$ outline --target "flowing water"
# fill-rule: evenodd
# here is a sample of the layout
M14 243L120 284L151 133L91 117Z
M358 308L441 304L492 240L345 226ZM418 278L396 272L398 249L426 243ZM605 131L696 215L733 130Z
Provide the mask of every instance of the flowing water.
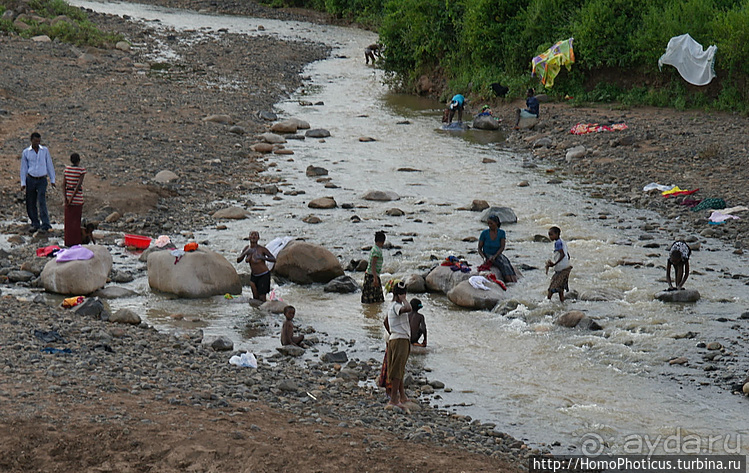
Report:
M562 184L549 184L544 168L522 168L523 156L502 149L503 135L493 132L446 133L439 129L441 105L432 101L391 94L382 84L381 72L364 65L363 48L377 38L371 33L353 29L272 20L221 16L119 3L98 3L75 0L72 4L179 29L191 29L211 37L222 27L231 32L330 43L335 49L330 58L310 65L304 73L312 80L275 109L283 117L297 117L331 131L331 138L287 143L294 156L277 156L278 165L267 172L285 179L282 201L263 195L247 196L254 202L252 219L228 224L228 231L203 230L195 235L234 262L250 229L258 229L263 243L282 235L301 237L330 249L346 265L350 259L365 259L375 231L384 228L394 248L385 251L384 278L424 271L449 254L464 255L477 266L476 243L463 241L485 229L477 213L459 209L478 199L514 209L519 223L504 226L508 240L507 254L516 267L521 264L542 268L553 245L534 241L534 235L545 235L550 225L561 226L574 266L569 286L581 293L606 289L610 301L552 303L544 299L548 278L541 270L526 269L520 282L509 289L507 296L523 304L507 316L457 308L442 295L420 294L429 330L429 347L426 353L412 356L410 362L429 370L429 378L443 381L453 391L440 393L433 404L497 424L497 428L534 444L560 442L559 452L575 446L588 453L604 448L613 452L648 453L647 449L637 449L637 441L655 443L659 452L696 435L704 442L713 437L712 451L749 452L744 402L720 387L704 383L699 370L667 365L668 360L679 355L701 363L697 342L718 340L728 347L737 334L717 317L735 318L747 308L747 286L729 275L740 273L743 262L719 241L707 240L692 257L693 274L687 286L699 287L703 297L696 305L664 304L653 300L653 291L663 288L665 250L674 237L658 215L589 198L583 185L564 178ZM172 299L150 293L145 276L127 285L145 296L111 301L112 308L136 307L150 323L167 332L199 327L209 335L227 334L238 347L260 353L275 349L281 317L266 317L268 328L245 329L247 321L259 317L246 304L229 302L220 297L201 301ZM382 307L362 307L358 294L344 295L324 293L321 286L279 286L280 296L297 307L296 325L311 326L343 342L350 358L382 358ZM557 328L551 318L571 308L584 311L605 326L601 333ZM353 209L311 210L306 203L320 196L333 196L338 204L353 203ZM661 249L644 249L640 227L646 223L665 226L654 234ZM392 202L367 202L360 198L369 189L395 191L402 199ZM304 174L308 164L326 168L336 188L329 188ZM115 256L115 264L136 265L136 256L123 251ZM304 224L301 219L312 212L323 220L317 225ZM385 212L394 206L406 212L404 217L386 217ZM621 259L642 262L635 266L617 265ZM698 333L694 340L677 338L690 331ZM362 136L376 138L374 142L359 142ZM185 314L185 320L174 320L173 313ZM517 187L520 180L528 180L529 187ZM325 105L302 106L301 100ZM165 49L162 58L175 54Z

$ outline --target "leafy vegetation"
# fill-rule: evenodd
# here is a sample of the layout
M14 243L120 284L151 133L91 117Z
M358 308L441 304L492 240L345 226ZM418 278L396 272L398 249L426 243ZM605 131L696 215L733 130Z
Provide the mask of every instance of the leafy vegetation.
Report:
M28 38L40 35L47 35L51 39L82 46L86 45L99 47L115 43L123 39L121 35L102 32L89 20L85 12L79 8L72 7L63 0L29 0L28 5L33 11L22 19L28 28L18 27L11 19L0 20L0 32L17 34L23 37ZM0 5L0 15L8 9L12 9L13 5L6 0L1 0ZM57 19L61 16L67 19Z

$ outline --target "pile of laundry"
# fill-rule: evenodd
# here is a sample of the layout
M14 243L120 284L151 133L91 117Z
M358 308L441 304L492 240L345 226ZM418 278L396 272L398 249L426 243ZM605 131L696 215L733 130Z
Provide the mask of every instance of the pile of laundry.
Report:
M662 196L666 197L670 197L686 195L690 195L696 193L699 189L699 188L691 190L686 189L682 189L678 186L668 185L663 185L653 182L643 187L643 191L647 192L652 190L656 190L660 191Z
M622 123L617 123L609 125L600 125L596 123L579 123L571 128L570 132L571 134L580 135L591 133L604 132L620 131L625 130L628 128L626 124Z
M460 271L464 273L470 273L471 271L470 266L465 259L462 259L451 255L446 257L444 261L441 264L441 266L448 266L453 271Z

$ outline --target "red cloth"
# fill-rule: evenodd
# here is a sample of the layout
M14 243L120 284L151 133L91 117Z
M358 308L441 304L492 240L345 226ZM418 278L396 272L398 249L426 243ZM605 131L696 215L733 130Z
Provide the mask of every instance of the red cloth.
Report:
M55 245L45 247L36 249L36 255L39 257L44 257L51 256L55 251L59 251L61 249L59 246Z
M492 265L492 263L488 261L483 263L477 268L478 273L479 272L488 271L491 269Z
M503 281L498 279L495 274L492 273L484 277L499 285L502 289L506 291L508 289L507 288Z
M683 195L690 195L695 193L700 190L699 189L698 187L697 189L691 190L687 190L675 192L670 194L664 195L664 197L678 196Z

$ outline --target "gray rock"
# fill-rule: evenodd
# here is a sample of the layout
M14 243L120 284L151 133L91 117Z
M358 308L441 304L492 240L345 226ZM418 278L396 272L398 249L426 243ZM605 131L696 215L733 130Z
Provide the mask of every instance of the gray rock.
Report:
M306 168L306 176L310 177L323 176L328 175L328 170L322 167L310 165Z
M250 214L247 210L239 207L230 207L228 208L221 209L213 213L212 216L215 219L224 219L237 220L249 218Z
M478 199L474 199L476 200L473 200L471 205L470 210L476 212L484 211L490 207L487 201Z
M697 302L700 298L700 292L694 289L683 289L685 290L666 291L662 291L655 294L654 298L663 302L677 302L690 303Z
M539 148L548 148L552 146L553 142L551 138L547 137L542 137L534 142L532 146L534 149Z
M7 277L10 282L27 282L32 280L36 276L32 272L21 270L16 270L8 272Z
M388 201L399 200L400 196L394 192L384 191L370 190L365 193L362 197L362 199L372 201Z
M406 277L405 281L408 293L413 294L418 294L427 292L427 288L425 279L422 275L418 274L411 274Z
M133 281L135 278L130 272L126 271L117 270L113 270L110 274L109 278L111 282L118 283L127 283Z
M359 290L359 285L352 277L345 275L334 278L324 286L324 292L347 293L351 293L355 292Z
M558 317L554 322L557 325L569 328L573 328L576 327L582 329L597 330L601 330L602 328L599 324L579 310L574 310L565 313Z
M210 343L210 347L215 351L231 351L234 347L233 343L230 339L225 336L219 336Z
M575 147L568 149L566 153L565 158L568 163L581 158L585 156L587 151L584 145L580 145Z
M141 322L140 316L131 309L123 308L114 313L110 318L109 321L115 323L119 323L135 325L139 325Z
M474 118L472 124L473 128L484 130L498 130L500 126L499 121L490 116L479 116Z
M268 121L275 121L279 118L278 117L275 113L268 111L258 111L257 116L261 119Z
M295 380L289 379L285 379L277 384L276 386L279 390L287 392L295 392L299 390L299 387Z
M277 347L276 350L282 354L286 356L297 357L304 355L305 349L301 347L294 345L284 345L286 346Z
M110 286L100 289L93 293L94 296L99 297L106 299L112 299L129 297L139 295L136 292L126 288L117 286Z
M270 144L276 144L287 143L284 137L280 135L273 133L267 132L260 135L259 134L259 138L263 141Z
M506 224L517 223L517 216L511 208L505 207L491 207L482 214L480 221L485 223L488 221L488 217L492 215L496 215L499 217L501 224Z
M239 135L243 135L246 134L246 129L240 126L232 126L227 130L231 133Z
M318 209L329 209L336 208L337 204L334 198L330 196L325 196L327 197L322 197L314 199L308 203L308 207Z
M310 129L306 131L305 135L306 137L315 138L323 138L330 137L331 135L329 131L325 129Z
M234 122L231 116L224 114L214 114L203 118L203 121L229 125L233 124Z
M322 361L330 363L344 363L348 361L347 355L345 351L339 351L333 352L323 354L321 358Z
M400 217L405 215L404 211L398 208L391 208L384 213L388 216L396 217Z
M169 170L162 170L155 175L153 179L155 182L164 184L176 180L180 177L175 173Z
M108 320L111 315L101 300L97 297L92 298L88 298L74 310L77 315L94 317L103 320Z
M258 308L262 311L267 312L275 314L282 314L284 309L288 305L286 302L278 300L271 300L262 303Z

